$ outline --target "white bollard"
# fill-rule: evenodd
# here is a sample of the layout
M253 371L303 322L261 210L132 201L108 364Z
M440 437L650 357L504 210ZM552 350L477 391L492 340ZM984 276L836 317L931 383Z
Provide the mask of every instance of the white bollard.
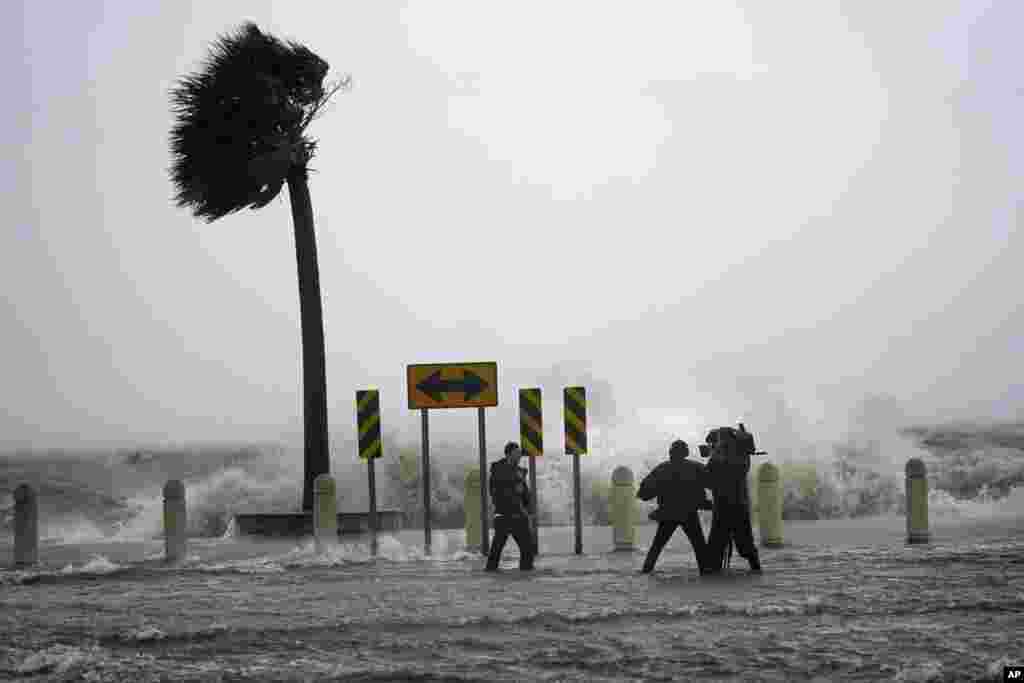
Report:
M928 490L925 464L918 458L910 458L905 465L906 479L907 544L927 543L931 540L928 525Z
M480 471L479 467L467 467L464 482L464 511L465 547L468 552L481 548L482 533L481 520Z
M619 551L631 551L635 549L636 534L634 509L635 503L634 476L632 470L625 466L619 466L613 471L611 479L611 489L609 499L609 515L613 528L613 534L614 550Z
M14 566L18 567L36 565L38 561L39 532L38 527L38 499L35 491L29 484L21 484L14 491L15 506L14 525Z
M164 533L165 539L165 561L169 563L178 562L185 558L187 546L186 538L187 514L185 488L181 480L169 480L165 485L163 492L164 501L163 510Z
M783 495L779 468L770 462L764 462L758 469L757 479L758 489L758 513L761 544L765 547L781 547L783 543L783 528L782 511Z
M328 474L321 474L314 479L314 532L317 550L322 551L326 545L336 544L338 536L336 486L334 478Z

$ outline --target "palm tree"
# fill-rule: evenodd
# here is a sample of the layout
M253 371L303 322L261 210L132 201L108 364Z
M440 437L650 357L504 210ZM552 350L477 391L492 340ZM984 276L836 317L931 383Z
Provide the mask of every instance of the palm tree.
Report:
M183 77L170 92L175 118L169 137L173 161L169 172L176 191L175 203L208 223L247 207L255 210L269 205L287 181L294 229L298 275L303 365L304 414L304 478L302 510L312 510L313 479L329 471L325 359L322 312L313 215L307 180L308 165L316 149L316 142L305 135L306 128L337 89L348 86L348 79L325 90L323 80L330 66L302 44L281 41L248 22L235 33L218 38L200 72Z

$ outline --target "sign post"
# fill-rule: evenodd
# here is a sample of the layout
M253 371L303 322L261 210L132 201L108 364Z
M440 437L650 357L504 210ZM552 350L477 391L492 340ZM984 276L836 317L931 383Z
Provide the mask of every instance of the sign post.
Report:
M424 510L425 555L430 555L431 551L431 521L430 488L429 445L428 412L426 409L421 409L422 443L422 475Z
M480 440L482 552L487 553L489 543L486 454L485 424L484 408L498 406L497 362L417 364L407 366L408 409L421 411L422 431L424 502L424 528L426 552L430 553L430 496L428 410L442 408L478 408L478 423Z
M375 459L382 455L379 391L375 390L356 391L356 405L359 457L367 462L368 470L369 503L370 509L371 554L375 556L378 551L378 527L375 474Z
M535 556L539 554L539 524L537 515L538 505L538 494L536 482L536 458L543 455L543 430L541 388L536 388L519 389L520 425L520 441L523 449L529 457L529 469L530 489L532 493L530 514L533 521L534 547Z
M579 455L587 453L586 407L585 387L565 387L564 392L565 453L573 455L574 503L575 531L575 554L582 554L581 485Z
M480 509L481 523L481 555L487 556L489 549L488 499L488 492L486 484L486 473L487 465L486 456L485 411L483 407L478 407L479 453L480 481L480 495L481 505Z

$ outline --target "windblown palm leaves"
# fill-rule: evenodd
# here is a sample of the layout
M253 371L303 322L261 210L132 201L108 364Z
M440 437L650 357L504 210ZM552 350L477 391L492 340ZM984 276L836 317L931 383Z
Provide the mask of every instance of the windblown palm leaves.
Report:
M236 34L221 37L212 47L209 59L200 72L182 78L170 94L176 119L171 131L172 166L170 170L177 206L190 208L194 215L209 222L245 208L263 208L279 194L289 170L295 166L305 167L315 151L316 143L304 136L305 128L337 88L325 92L323 81L329 65L309 49L295 42L283 42L260 31L255 24L246 23Z

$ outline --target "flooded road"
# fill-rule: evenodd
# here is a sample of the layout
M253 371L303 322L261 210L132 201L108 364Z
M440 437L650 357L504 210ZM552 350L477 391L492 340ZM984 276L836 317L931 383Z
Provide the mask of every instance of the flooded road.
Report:
M436 531L429 558L422 553L423 531L409 530L381 538L379 557L371 558L364 542L344 542L319 555L310 542L201 539L190 541L190 559L180 567L163 567L159 541L44 546L42 567L29 571L0 570L0 675L25 680L161 680L184 681L255 680L587 680L1001 680L1003 663L1024 661L1024 535L1019 518L935 526L932 545L904 546L902 518L874 518L787 524L785 548L762 551L764 574L751 576L737 556L728 575L701 578L683 534L673 537L652 576L637 574L655 527L640 527L637 553L612 552L610 528L585 528L583 556L573 555L571 527L542 529L542 552L533 573L519 573L514 543L506 550L501 573L485 574L481 555L462 549L462 531ZM8 565L11 548L0 544L0 558Z

